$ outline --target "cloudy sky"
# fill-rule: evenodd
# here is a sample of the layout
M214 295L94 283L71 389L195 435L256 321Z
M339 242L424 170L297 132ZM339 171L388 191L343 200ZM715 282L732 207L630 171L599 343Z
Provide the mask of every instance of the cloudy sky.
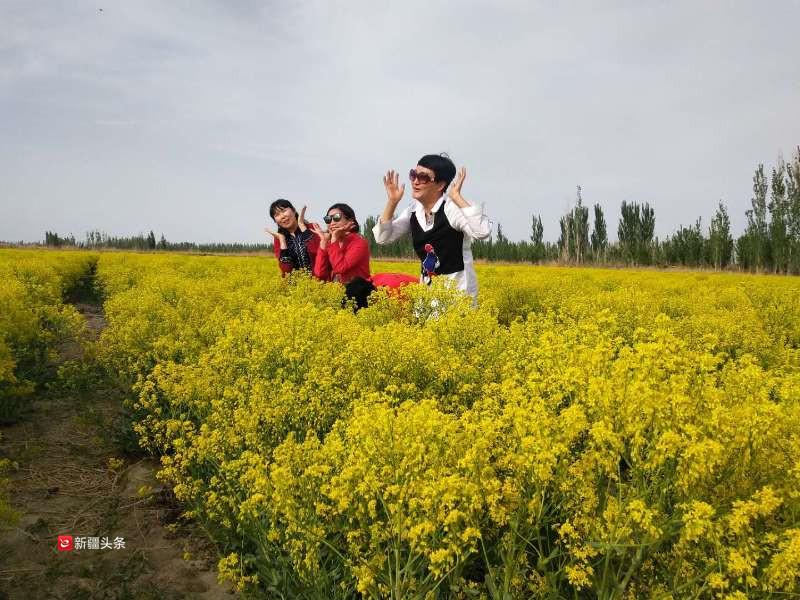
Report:
M658 236L702 217L706 225L720 199L727 203L736 232L743 228L756 164L772 167L781 152L788 158L800 141L799 2L564 2L492 1L433 2L331 1L286 2L116 1L80 2L0 0L0 239L35 241L48 229L82 238L89 228L123 236L153 230L173 241L261 241L269 202L280 196L308 206L315 219L333 202L349 202L360 217L379 213L386 198L380 177L390 167L406 173L422 154L443 151L469 170L463 195L479 203L513 240L529 236L531 214L541 214L547 239L556 240L559 220L582 185L584 204L604 206L614 239L621 200L648 202L655 208Z

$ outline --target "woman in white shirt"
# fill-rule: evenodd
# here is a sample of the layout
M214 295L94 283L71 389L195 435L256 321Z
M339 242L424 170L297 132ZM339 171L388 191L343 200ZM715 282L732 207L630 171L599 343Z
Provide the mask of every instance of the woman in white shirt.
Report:
M409 174L414 202L395 217L395 211L405 191L405 184L399 184L399 174L391 170L387 172L383 179L388 199L383 212L373 231L378 244L390 243L405 235L411 234L413 248L421 261L421 282L429 283L433 276L441 275L452 279L457 287L476 299L478 290L471 249L472 239L487 239L491 232L490 222L480 207L474 206L464 199L461 192L466 173L463 166L457 175L454 163L445 155L424 155Z

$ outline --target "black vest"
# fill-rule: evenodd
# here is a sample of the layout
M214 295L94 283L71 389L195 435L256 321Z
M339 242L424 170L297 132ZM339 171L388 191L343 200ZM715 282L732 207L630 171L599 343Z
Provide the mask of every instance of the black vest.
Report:
M426 244L431 244L440 263L434 272L440 275L464 271L463 252L464 233L452 227L445 214L445 202L444 201L435 215L433 227L428 231L424 231L417 220L416 212L412 212L410 219L410 225L413 247L420 260L424 260L427 254L424 248Z

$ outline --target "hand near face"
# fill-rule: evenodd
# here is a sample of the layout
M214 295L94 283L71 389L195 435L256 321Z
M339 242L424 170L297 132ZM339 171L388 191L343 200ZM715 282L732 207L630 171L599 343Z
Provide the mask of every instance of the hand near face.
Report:
M354 228L354 223L348 220L347 221L333 222L329 225L329 230L331 237L331 241L341 241L346 235L350 231Z
M393 170L389 170L383 178L384 185L387 193L388 200L391 204L396 205L401 201L405 188L405 183L401 184L399 182L399 174Z
M301 210L299 214L298 221L298 229L302 232L306 231L308 227L305 221L305 213L307 209L307 205L304 205Z
M328 233L329 231L331 241L333 242L340 241L341 237L340 233L341 229L340 225L336 223L331 223L328 227Z
M264 231L269 235L273 237L275 243L279 244L280 247L286 249L286 240L284 235L278 232L273 231L269 228L265 228Z
M328 243L331 239L331 233L322 230L318 223L310 223L312 232L320 238L320 248L326 248Z
M456 177L451 184L448 189L448 196L454 201L461 199L462 200L461 190L466 176L466 170L463 166L457 173Z

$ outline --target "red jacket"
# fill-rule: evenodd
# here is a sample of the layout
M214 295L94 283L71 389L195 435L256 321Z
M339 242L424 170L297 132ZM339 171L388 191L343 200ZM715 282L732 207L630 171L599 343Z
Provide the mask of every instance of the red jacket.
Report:
M316 259L319 249L319 237L312 234L310 238L305 242L310 261L310 267L312 271L316 263ZM280 269L283 274L289 273L295 268L293 264L289 263L280 262L280 244L274 239L273 244L274 253Z
M352 232L347 234L341 242L329 242L326 249L319 248L316 255L316 261L313 272L314 276L325 281L339 281L346 284L355 277L370 278L369 261L370 256L368 242L361 235Z

